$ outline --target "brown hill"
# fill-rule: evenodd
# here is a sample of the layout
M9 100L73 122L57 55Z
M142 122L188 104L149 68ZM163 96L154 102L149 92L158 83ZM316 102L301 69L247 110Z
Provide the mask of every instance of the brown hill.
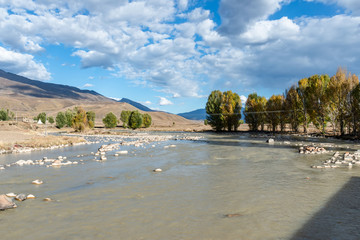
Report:
M94 111L96 114L96 125L102 125L102 119L107 113L112 112L119 117L122 110L138 110L137 108L127 103L121 102L117 102L94 91L82 90L74 87L63 85L43 82L32 80L0 70L0 108L7 108L14 112L18 118L32 118L41 112L45 112L50 116L55 116L59 111L63 111L79 106L83 107L87 111ZM188 128L199 128L202 124L186 119L177 115L161 112L146 112L152 116L153 122L153 128L170 128L178 130Z

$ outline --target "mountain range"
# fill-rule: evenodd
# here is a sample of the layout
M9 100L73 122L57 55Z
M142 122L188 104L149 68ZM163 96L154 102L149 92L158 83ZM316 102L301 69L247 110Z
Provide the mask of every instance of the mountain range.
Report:
M96 114L96 123L102 126L102 119L107 113L112 112L117 116L120 116L121 111L126 110L132 111L137 109L141 112L149 112L153 120L153 127L167 127L176 125L182 128L192 127L194 122L177 115L163 112L154 111L144 106L129 99L124 98L118 102L94 91L84 90L71 86L33 80L11 73L0 70L0 108L10 109L11 111L15 112L18 117L23 117L32 118L41 112L45 112L50 116L55 116L58 112L73 108L77 106L83 107L87 111L94 111Z

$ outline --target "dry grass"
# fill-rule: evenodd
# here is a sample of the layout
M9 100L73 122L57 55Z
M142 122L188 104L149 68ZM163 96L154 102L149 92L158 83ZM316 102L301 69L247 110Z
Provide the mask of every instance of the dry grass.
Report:
M80 137L57 136L37 136L30 139L21 141L18 141L14 143L0 143L0 149L9 150L13 148L14 147L19 147L38 148L45 148L53 146L70 145L76 144L77 143L81 143L86 141L84 138Z

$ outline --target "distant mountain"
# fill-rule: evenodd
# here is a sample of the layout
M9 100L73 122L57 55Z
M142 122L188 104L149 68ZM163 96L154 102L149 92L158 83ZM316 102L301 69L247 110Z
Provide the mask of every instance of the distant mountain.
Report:
M148 112L153 112L155 111L139 103L126 98L122 98L122 99L117 102L124 102L129 104L139 109L140 110Z
M190 112L182 113L178 114L178 115L190 120L202 120L206 119L206 110L204 109L198 109Z
M0 96L11 96L13 97L18 96L42 98L51 98L72 99L77 100L100 101L113 101L108 98L94 91L86 90L82 90L78 88L70 86L39 81L30 79L11 73L0 70Z

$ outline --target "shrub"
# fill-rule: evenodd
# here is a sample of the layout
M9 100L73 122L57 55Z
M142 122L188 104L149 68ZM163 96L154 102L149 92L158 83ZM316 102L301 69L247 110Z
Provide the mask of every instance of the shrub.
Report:
M15 114L8 109L4 110L6 109L1 109L0 112L0 121L6 121L10 120L14 118Z
M145 113L144 115L143 113L143 126L146 128L150 127L152 123L152 119L150 115Z
M47 118L48 122L51 124L55 123L54 122L54 118L51 116Z
M117 125L117 121L118 123L117 117L111 112L107 114L103 120L103 122L106 128L115 128Z
M37 120L35 121L39 121L39 118L44 125L46 122L46 113L44 112L40 113L39 113L35 119Z
M58 112L58 113L55 119L56 123L56 127L60 129L64 127L66 124L66 118L64 113L62 112Z
M123 123L123 127L126 128L129 126L129 120L131 113L131 111L122 111L120 117L120 119Z
M133 129L136 129L141 127L143 122L143 118L142 114L137 111L133 111L130 116L129 121L129 127Z
M72 127L76 130L74 131L78 131L82 132L86 130L89 126L86 112L85 111L85 110L80 107L79 108L75 108L76 112L76 113L72 121Z
M94 128L95 122L95 112L91 111L90 111L86 112L89 128L90 127L92 129Z

